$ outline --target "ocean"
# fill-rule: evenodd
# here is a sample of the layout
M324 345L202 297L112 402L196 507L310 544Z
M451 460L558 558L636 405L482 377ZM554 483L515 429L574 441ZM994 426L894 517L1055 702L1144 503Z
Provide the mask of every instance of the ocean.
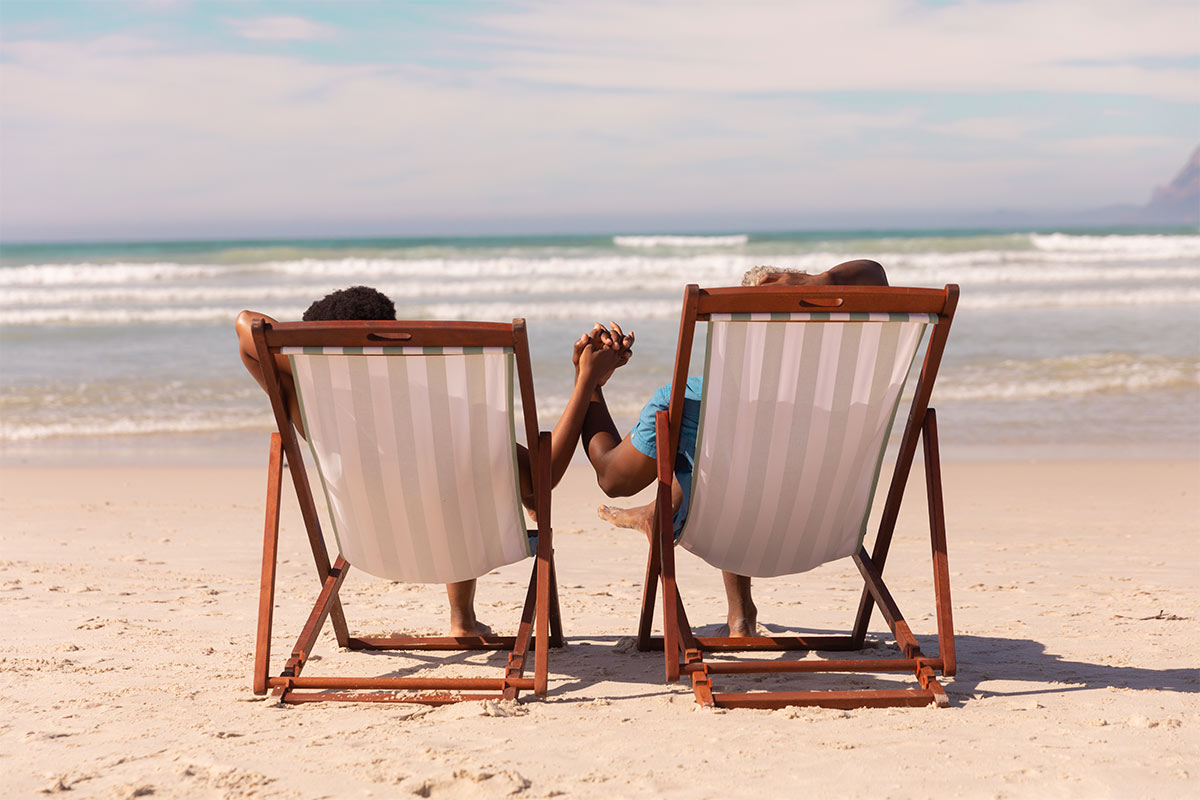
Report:
M571 342L594 323L615 320L636 332L635 356L605 387L617 424L626 430L652 392L669 379L684 285L736 285L744 271L760 263L819 272L843 260L864 257L882 262L893 285L961 287L961 299L934 399L946 455L961 458L1200 457L1200 230L1106 230L1102 231L886 231L468 238L14 244L0 246L0 458L5 464L137 462L258 463L273 422L267 399L240 364L232 322L245 307L285 320L298 319L310 302L339 287L373 285L394 299L400 319L528 320L540 420L551 428L571 389Z

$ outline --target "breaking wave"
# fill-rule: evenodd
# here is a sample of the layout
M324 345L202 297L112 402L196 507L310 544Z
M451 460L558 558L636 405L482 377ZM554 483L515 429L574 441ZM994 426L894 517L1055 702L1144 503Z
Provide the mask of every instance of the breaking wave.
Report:
M612 242L619 247L647 248L668 247L676 248L693 247L733 247L747 245L750 236L743 234L733 235L634 235L614 236Z

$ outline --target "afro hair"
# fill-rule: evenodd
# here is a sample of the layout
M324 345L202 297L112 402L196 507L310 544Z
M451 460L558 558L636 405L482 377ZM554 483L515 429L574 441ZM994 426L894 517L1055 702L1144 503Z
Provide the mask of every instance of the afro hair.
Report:
M395 320L395 307L391 300L376 289L364 286L355 286L336 291L313 303L303 314L303 321L388 320Z

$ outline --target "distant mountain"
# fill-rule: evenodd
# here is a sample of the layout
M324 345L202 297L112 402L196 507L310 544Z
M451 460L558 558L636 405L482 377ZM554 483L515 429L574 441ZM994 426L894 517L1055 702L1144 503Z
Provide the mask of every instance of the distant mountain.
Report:
M1153 224L1200 224L1200 146L1198 146L1188 161L1171 182L1164 186L1155 188L1149 203L1139 211L1143 221Z
M1166 185L1155 188L1148 203L1143 205L1125 204L1090 209L1071 214L1052 215L1057 221L1072 224L1111 226L1200 226L1200 147L1197 147L1177 175Z

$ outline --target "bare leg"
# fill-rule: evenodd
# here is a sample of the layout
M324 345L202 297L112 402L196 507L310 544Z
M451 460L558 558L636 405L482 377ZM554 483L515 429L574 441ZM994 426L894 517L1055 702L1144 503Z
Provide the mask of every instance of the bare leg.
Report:
M751 597L751 578L723 571L722 575L727 599L729 636L733 638L742 638L756 635L757 609Z
M473 604L476 587L476 579L446 584L450 608L450 636L458 637L491 635L492 631L489 626L479 622L476 618Z
M757 610L751 595L751 578L723 571L722 576L727 599L727 620L730 638L742 638L756 635ZM602 505L598 509L598 516L615 526L640 531L650 540L655 519L656 501L642 506L626 508ZM682 501L682 492L676 482L672 493L673 511L677 511Z

